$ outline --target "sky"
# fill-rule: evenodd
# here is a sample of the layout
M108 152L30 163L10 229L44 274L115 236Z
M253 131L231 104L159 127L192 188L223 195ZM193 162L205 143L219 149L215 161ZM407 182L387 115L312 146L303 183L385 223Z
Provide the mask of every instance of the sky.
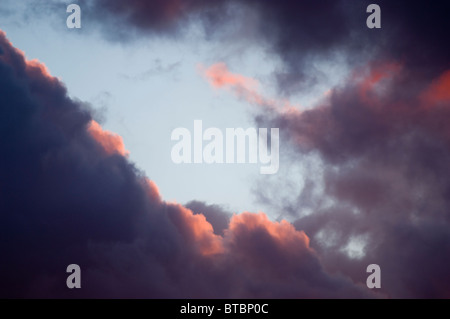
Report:
M119 1L2 1L0 8L0 143L4 152L0 159L0 250L0 296L8 298L194 298L448 298L450 242L449 132L450 82L447 6L443 0L431 8L422 1L377 1L381 9L381 28L366 27L368 1L277 1L253 0ZM260 174L260 164L178 164L173 162L171 133L178 127L194 132L194 120L201 120L204 128L279 128L279 171L270 175ZM73 262L81 266L83 285L82 289L67 289L65 268ZM370 290L366 285L367 265L378 264L382 271L382 288ZM66 7L73 2L81 7L81 28L68 29Z

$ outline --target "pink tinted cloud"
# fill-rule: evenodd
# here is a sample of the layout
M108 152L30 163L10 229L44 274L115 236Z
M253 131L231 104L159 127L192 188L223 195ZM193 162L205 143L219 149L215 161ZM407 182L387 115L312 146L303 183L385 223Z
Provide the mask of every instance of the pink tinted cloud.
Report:
M222 238L214 233L212 225L207 221L204 215L200 214L194 215L191 210L179 204L172 203L168 203L168 215L173 224L176 226L179 232L187 242L195 246L201 255L212 255L220 253L223 251Z
M304 249L309 250L309 237L302 231L296 230L293 225L285 220L278 222L270 221L266 214L261 212L257 214L253 213L245 212L244 213L233 216L229 224L229 228L226 232L229 237L234 238L239 236L243 233L258 232L263 232L281 249L288 251L293 249Z
M110 155L115 153L119 154L123 156L128 156L130 152L126 150L121 136L111 132L104 130L96 121L92 120L88 127L88 131L95 140L102 146L106 153Z
M241 99L269 110L277 110L287 112L298 111L299 107L290 103L288 100L283 100L281 99L277 100L265 97L259 90L261 84L255 79L241 75L242 74L233 73L229 70L226 64L222 62L218 62L205 69L201 64L198 68L202 74L208 81L211 86L216 89L225 89L231 92L236 96Z

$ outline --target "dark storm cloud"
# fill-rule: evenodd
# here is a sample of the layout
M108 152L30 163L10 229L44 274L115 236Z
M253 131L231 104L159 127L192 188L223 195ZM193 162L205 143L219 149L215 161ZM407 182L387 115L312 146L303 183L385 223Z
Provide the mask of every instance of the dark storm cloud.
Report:
M435 76L450 66L448 57L450 46L446 38L446 30L450 29L450 24L447 14L450 8L448 1L436 1L431 5L419 0L411 1L331 1L256 1L261 12L263 33L273 45L274 52L279 54L285 64L285 71L277 74L279 80L280 88L292 93L296 89L307 87L317 75L310 62L317 60L332 60L339 55L352 66L364 63L368 60L397 61L406 64L413 76L417 74L430 77ZM366 20L369 14L365 10L370 3L375 3L381 6L381 29L370 29L366 27Z
M124 41L126 42L140 36L146 36L150 35L159 36L176 36L185 34L189 22L200 20L204 22L205 27L205 31L210 30L225 21L231 17L226 9L226 0L209 1L207 0L189 0L185 1L169 0L160 0L148 1L142 0L120 1L106 1L102 0L94 1L79 0L78 3L82 9L85 16L84 23L90 29L99 27L106 38L112 40Z
M309 237L285 221L274 223L263 214L246 213L230 217L217 207L195 202L189 204L196 213L181 205L162 201L155 184L142 175L127 159L119 136L102 130L92 119L88 108L68 97L66 89L60 81L49 74L44 65L36 61L26 61L22 53L13 47L1 32L0 39L0 145L2 152L0 159L0 296L9 298L26 297L179 297L367 297L372 296L367 289L342 276L330 275L323 268L316 253L309 245ZM80 264L82 273L82 289L69 290L66 286L66 266L73 263Z
M450 75L447 71L427 83L423 78L404 79L410 75L407 65L385 64L373 64L364 69L358 69L345 84L333 89L330 95L311 110L284 113L268 112L258 117L259 124L280 127L281 134L296 152L291 159L300 164L305 153L317 153L323 162L324 178L313 180L311 176L306 177L310 182L298 199L304 202L319 202L319 198L327 197L334 201L330 204L317 206L313 214L298 219L295 223L296 227L305 231L311 238L312 247L316 248L327 269L347 274L357 281L363 280L360 268L375 262L383 269L383 292L392 297L425 298L447 298L449 294L450 276L448 270L450 263L450 170L448 164L450 157L450 134L446 123L450 117ZM343 253L354 240L364 243L364 255L355 257ZM310 192L312 179L314 184L324 184L324 192L318 195Z

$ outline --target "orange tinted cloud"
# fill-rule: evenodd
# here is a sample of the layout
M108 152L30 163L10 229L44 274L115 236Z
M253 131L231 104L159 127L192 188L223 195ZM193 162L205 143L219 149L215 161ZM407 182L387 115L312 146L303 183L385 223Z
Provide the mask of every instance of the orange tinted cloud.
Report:
M96 121L92 120L88 127L88 131L91 135L103 148L106 152L111 155L116 153L125 156L129 156L129 151L126 150L121 136L108 131L103 130L102 128Z
M168 215L186 241L194 245L202 255L227 254L235 254L234 249L230 246L226 246L225 243L235 242L235 244L245 238L247 242L252 240L256 245L253 235L262 232L280 251L293 256L302 251L312 251L309 245L310 240L304 232L296 230L293 225L285 220L278 222L270 221L268 217L263 212L258 214L246 212L239 214L233 216L228 227L225 231L224 237L214 234L212 225L208 222L203 214L195 214L189 209L177 203L168 203Z
M276 100L267 98L259 93L259 82L252 78L246 77L242 75L230 72L225 63L220 62L210 66L209 68L205 69L201 66L199 68L202 73L206 78L212 87L219 89L225 89L229 90L238 97L245 100L250 103L255 104L270 109L282 110L287 112L298 109L298 106L294 106L287 100Z
M193 243L198 248L200 253L204 255L210 255L222 252L222 237L214 234L212 225L206 220L205 216L200 214L194 215L191 210L179 204L171 203L172 204L167 204L169 208L168 213L171 220L176 226L183 237L189 242Z
M50 72L44 63L41 62L36 59L31 60L27 61L27 72L38 72L42 75L47 79L53 81L57 79L51 75Z
M309 249L309 243L310 241L307 235L302 231L297 231L292 224L283 219L281 222L273 222L269 220L266 214L262 213L254 214L255 213L244 212L244 213L232 216L227 234L232 236L244 232L264 231L274 241L281 247L287 249L294 248L304 248Z
M448 70L439 77L439 78L432 82L432 83L422 96L425 103L430 104L435 104L441 102L445 102L450 101L450 70Z
M314 250L310 248L308 236L302 231L296 230L293 225L286 221L276 222L270 221L264 213L251 213L245 212L241 214L233 216L224 237L227 250L230 259L246 268L248 272L246 274L247 278L254 283L258 283L261 279L268 282L276 282L277 284L288 285L293 281L304 280L309 276L308 271L304 268L308 265L315 264L314 271L320 272L320 265L316 263L316 254ZM264 296L264 292L260 295Z
M237 86L249 90L256 90L259 85L258 81L254 79L243 76L239 74L235 74L230 72L227 67L225 63L220 62L210 66L210 67L204 70L204 74L210 82L213 87L218 88Z
M36 76L42 76L47 80L56 82L57 78L52 76L49 71L45 64L36 59L31 60L27 60L26 57L25 52L17 48L14 48L9 40L6 39L6 33L0 29L0 37L4 38L4 42L10 47L10 51L4 52L0 56L0 61L3 60L11 64L15 62L12 60L12 55L16 55L22 58L25 63L20 66L25 66L25 72L32 78L36 78ZM14 61L16 62L19 60Z
M159 189L155 182L154 182L146 177L145 176L142 180L142 185L146 191L148 196L152 199L154 200L161 201L161 197Z

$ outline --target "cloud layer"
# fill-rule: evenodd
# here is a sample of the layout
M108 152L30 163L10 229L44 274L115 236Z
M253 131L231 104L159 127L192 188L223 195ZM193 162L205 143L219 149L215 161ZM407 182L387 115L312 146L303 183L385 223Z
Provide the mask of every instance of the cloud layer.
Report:
M0 144L4 150L0 161L0 252L3 260L0 266L0 296L5 297L300 297L316 297L369 296L368 291L345 277L327 274L321 265L317 254L310 246L308 236L285 221L272 223L263 213L227 216L215 207L193 202L190 207L203 212L194 214L192 210L179 204L163 202L155 184L149 180L126 158L120 137L104 131L93 121L88 108L70 99L63 84L49 74L44 65L26 60L23 53L13 47L2 32L0 38ZM80 264L82 271L82 289L67 290L65 268L72 263ZM224 225L223 218L230 222Z

